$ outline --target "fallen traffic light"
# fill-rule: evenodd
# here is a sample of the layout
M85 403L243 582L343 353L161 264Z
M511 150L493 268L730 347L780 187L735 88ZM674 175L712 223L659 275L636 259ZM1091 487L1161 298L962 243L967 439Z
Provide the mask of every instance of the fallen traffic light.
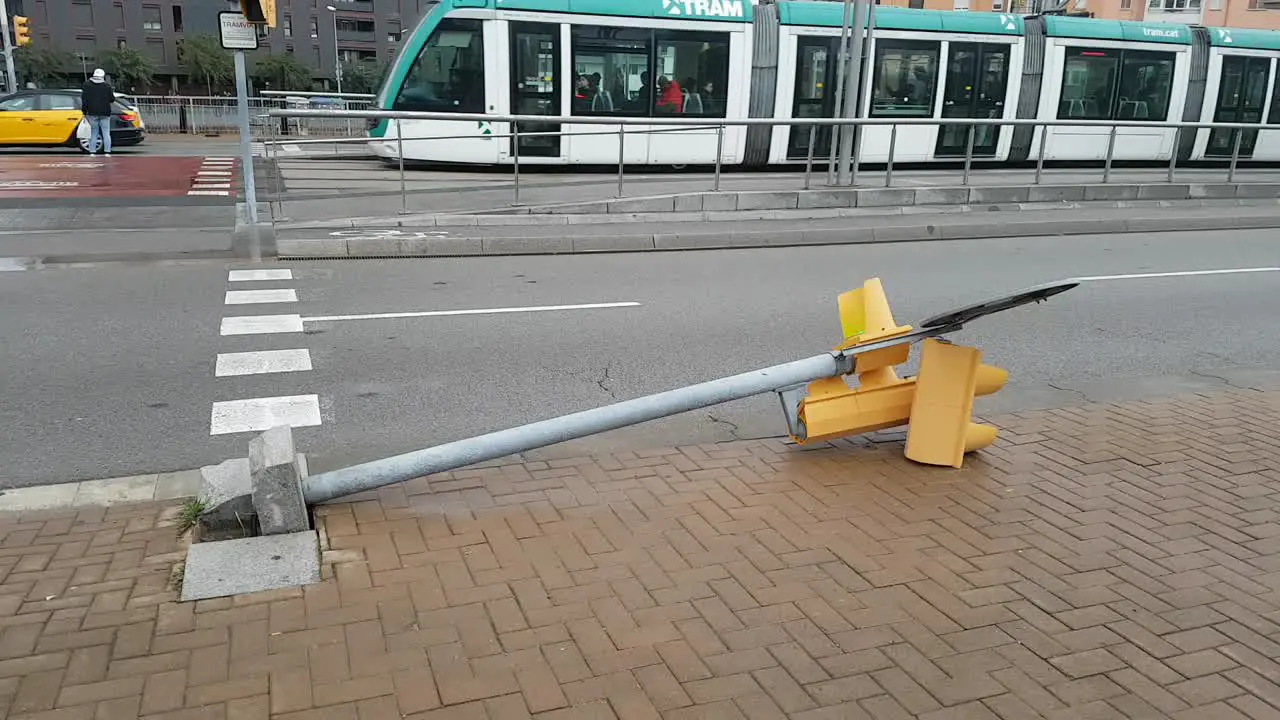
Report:
M905 456L918 463L961 468L965 453L988 447L996 438L996 428L971 422L974 396L991 394L1001 389L1007 381L1008 371L981 363L981 350L934 339L924 340L919 373L915 381L915 392L910 411Z

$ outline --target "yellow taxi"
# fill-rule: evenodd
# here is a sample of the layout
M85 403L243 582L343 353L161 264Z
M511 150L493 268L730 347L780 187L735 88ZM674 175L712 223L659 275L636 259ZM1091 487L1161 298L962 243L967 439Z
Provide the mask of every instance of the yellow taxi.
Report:
M0 98L0 146L55 147L61 146L78 147L84 152L89 152L89 133L87 125L81 126L80 90L26 90ZM137 109L117 98L112 107L112 144L119 147L136 145L144 141L146 134L145 125Z

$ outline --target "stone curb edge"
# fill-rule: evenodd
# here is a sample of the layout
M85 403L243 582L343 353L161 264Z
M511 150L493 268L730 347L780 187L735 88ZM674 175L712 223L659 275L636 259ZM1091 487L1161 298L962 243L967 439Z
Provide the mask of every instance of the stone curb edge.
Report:
M201 469L179 471L7 489L0 490L0 513L91 507L106 507L121 504L180 500L198 496L201 485Z
M1116 233L1261 229L1280 227L1280 211L1260 214L1212 217L1167 215L1136 218L1088 218L1015 220L944 223L937 221L915 225L751 231L702 231L626 234L600 234L563 237L474 237L277 239L278 256L282 259L398 257L426 257L664 251L853 244Z

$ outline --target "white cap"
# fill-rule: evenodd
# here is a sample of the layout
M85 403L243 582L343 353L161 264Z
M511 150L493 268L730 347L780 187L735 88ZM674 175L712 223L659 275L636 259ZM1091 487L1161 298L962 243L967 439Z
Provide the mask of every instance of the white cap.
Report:
M103 69L99 68L94 70L92 76L94 79L101 80L105 78L105 73Z

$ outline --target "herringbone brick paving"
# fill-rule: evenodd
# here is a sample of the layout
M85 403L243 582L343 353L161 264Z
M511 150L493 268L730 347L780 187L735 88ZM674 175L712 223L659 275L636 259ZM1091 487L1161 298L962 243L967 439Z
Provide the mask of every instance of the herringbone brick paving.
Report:
M1001 416L1002 440L958 471L912 466L892 438L801 450L774 439L553 462L495 465L416 481L319 511L327 580L301 589L179 605L168 586L171 566L183 556L170 507L142 506L0 519L0 714L12 718L285 719L699 719L1100 718L1278 718L1280 706L1280 393L1239 392Z

